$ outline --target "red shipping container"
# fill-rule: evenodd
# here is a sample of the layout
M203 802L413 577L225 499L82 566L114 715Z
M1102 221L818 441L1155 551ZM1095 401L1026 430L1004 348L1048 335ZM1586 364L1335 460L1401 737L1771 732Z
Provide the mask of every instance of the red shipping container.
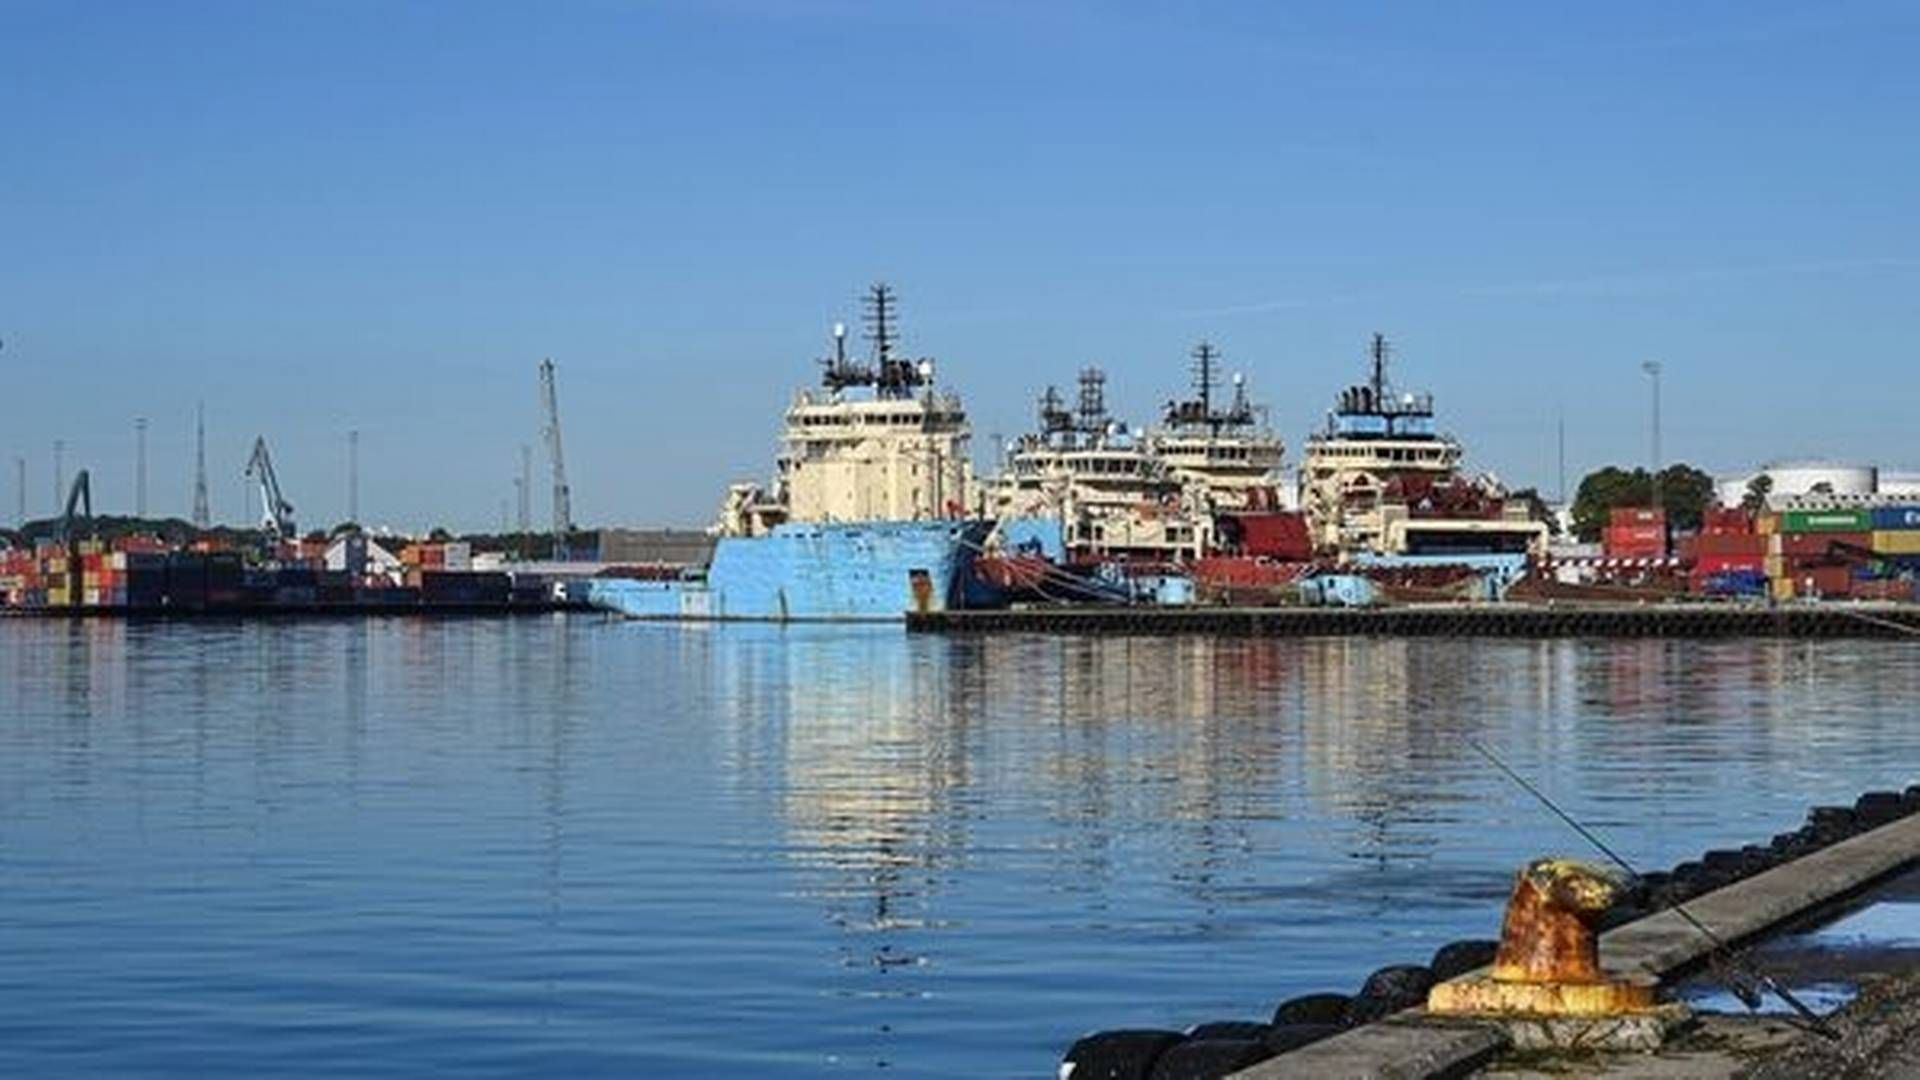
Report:
M1857 599L1892 601L1910 601L1914 599L1915 591L1913 581L1904 579L1892 579L1890 580L1856 580L1852 587L1852 595Z
M1709 508L1703 512L1702 532L1717 535L1735 535L1755 532L1753 519L1741 508Z
M1702 558L1717 556L1752 556L1757 558L1767 554L1766 538L1756 533L1736 533L1703 534L1695 539L1694 551L1697 557Z
M1760 555L1706 555L1700 557L1695 564L1694 571L1697 575L1703 576L1721 573L1749 571L1763 571L1765 567L1765 557Z
M1844 565L1806 566L1795 569L1792 574L1794 596L1844 597L1850 595L1853 583L1852 569Z
M1666 520L1665 509L1659 509L1632 507L1616 507L1611 510L1610 524L1615 527L1642 525L1651 525L1664 527Z
M1610 526L1603 535L1603 547L1607 555L1614 557L1648 558L1665 556L1667 548L1664 528L1656 525Z
M1779 554L1792 558L1826 557L1833 553L1835 545L1854 548L1863 552L1871 550L1871 535L1866 533L1786 533L1778 534L1780 543Z

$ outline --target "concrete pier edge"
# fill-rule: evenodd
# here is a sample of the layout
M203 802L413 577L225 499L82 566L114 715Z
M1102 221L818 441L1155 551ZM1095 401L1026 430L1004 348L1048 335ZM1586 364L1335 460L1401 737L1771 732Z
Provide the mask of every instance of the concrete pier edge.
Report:
M964 610L908 614L907 630L914 633L1022 633L1100 635L1198 634L1270 637L1358 636L1544 638L1783 638L1790 639L1857 638L1908 639L1920 633L1920 605L1835 603L1774 606L1706 603L1652 605L1435 604L1366 609L1071 606L999 610Z
M1730 944L1738 945L1782 924L1843 900L1920 861L1920 815L1910 815L1703 895L1685 903L1686 910ZM1465 1075L1508 1049L1505 1038L1492 1027L1467 1021L1428 1019L1420 1009L1410 1009L1386 1019L1283 1054L1233 1076L1235 1080L1408 1080ZM1667 980L1703 962L1713 949L1712 943L1670 909L1621 926L1601 935L1602 959L1611 970L1643 972Z

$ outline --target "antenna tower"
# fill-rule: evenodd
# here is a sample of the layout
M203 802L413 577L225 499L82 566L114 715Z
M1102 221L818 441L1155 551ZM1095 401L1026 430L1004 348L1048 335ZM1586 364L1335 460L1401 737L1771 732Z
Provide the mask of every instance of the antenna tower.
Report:
M897 298L890 286L882 282L871 285L866 300L865 320L868 340L872 343L875 361L883 366L891 360L894 347L897 342Z
M359 510L359 431L355 429L348 432L348 505L347 520L357 525L360 521Z
M1192 351L1196 395L1200 406L1201 419L1211 423L1213 419L1211 403L1215 384L1214 363L1219 357L1219 352L1209 341L1201 340Z
M1384 408L1386 400L1386 368L1391 349L1384 336L1377 332L1372 337L1370 350L1373 367L1371 382L1376 408Z
M546 425L544 429L552 470L552 526L554 537L553 553L555 558L563 561L569 557L569 539L572 529L570 494L565 472L555 378L555 366L550 358L543 360L539 368L541 393Z
M210 528L211 520L206 472L204 416L204 402L197 405L196 422L196 466L192 513L192 522L196 529L203 530Z
M523 536L530 532L531 494L530 496L532 450L528 444L522 443L519 448L520 460L520 472L516 482L518 500L517 513L517 531Z
M1084 432L1092 434L1104 430L1107 422L1107 412L1104 400L1104 388L1106 376L1103 370L1097 367L1089 366L1081 370L1078 377L1079 391L1077 407L1079 425Z
M147 511L147 438L148 420L142 416L135 419L136 443L136 491L135 514L137 518L145 518Z

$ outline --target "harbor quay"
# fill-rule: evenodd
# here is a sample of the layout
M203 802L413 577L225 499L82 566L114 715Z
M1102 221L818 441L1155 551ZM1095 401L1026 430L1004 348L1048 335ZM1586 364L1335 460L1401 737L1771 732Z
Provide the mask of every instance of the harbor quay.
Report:
M1803 827L1742 848L1713 850L1670 869L1626 876L1562 860L1542 860L1520 871L1500 937L1443 944L1427 962L1391 965L1371 973L1354 993L1318 992L1279 1002L1271 1019L1209 1021L1181 1030L1119 1029L1088 1034L1065 1050L1062 1079L1226 1076L1241 1080L1589 1076L1725 1078L1830 1075L1843 1064L1851 1077L1903 1076L1920 1048L1920 980L1915 979L1912 928L1903 923L1920 892L1920 784L1901 791L1868 792L1852 806L1815 807ZM1535 885L1581 878L1603 885L1606 903L1578 916L1583 924L1542 928L1537 908L1566 898L1537 899ZM1517 970L1523 958L1553 964L1584 947L1588 970L1536 980ZM1609 986L1632 990L1631 1003L1595 1001ZM1827 930L1854 924L1875 929L1847 931L1841 947ZM1502 1002L1463 1010L1458 1002Z
M933 634L1031 633L1093 635L1207 635L1272 637L1361 636L1547 638L1909 638L1920 634L1920 611L1909 605L1847 605L1830 603L1774 606L1719 604L1623 605L1419 605L1377 609L1283 608L1056 607L1006 610L915 613L906 620L909 632Z

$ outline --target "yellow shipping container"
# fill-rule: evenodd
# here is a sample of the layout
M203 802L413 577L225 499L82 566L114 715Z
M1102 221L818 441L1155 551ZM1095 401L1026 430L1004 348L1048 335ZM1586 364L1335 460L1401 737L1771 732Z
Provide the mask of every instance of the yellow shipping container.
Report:
M1780 514L1776 512L1763 512L1756 517L1756 531L1763 535L1774 535L1779 532Z
M1791 577L1785 575L1771 578L1770 583L1773 598L1777 600L1784 600L1791 599L1794 594L1794 583Z
M1920 530L1893 530L1889 531L1877 531L1872 534L1872 549L1875 553L1885 555L1920 555Z
M102 591L98 588L87 588L82 591L83 603L86 606L93 607L100 606L102 602Z
M1764 573L1770 579L1779 579L1785 577L1785 558L1777 554L1771 554L1764 559Z
M47 589L47 605L54 607L63 607L70 606L70 593L65 587Z

